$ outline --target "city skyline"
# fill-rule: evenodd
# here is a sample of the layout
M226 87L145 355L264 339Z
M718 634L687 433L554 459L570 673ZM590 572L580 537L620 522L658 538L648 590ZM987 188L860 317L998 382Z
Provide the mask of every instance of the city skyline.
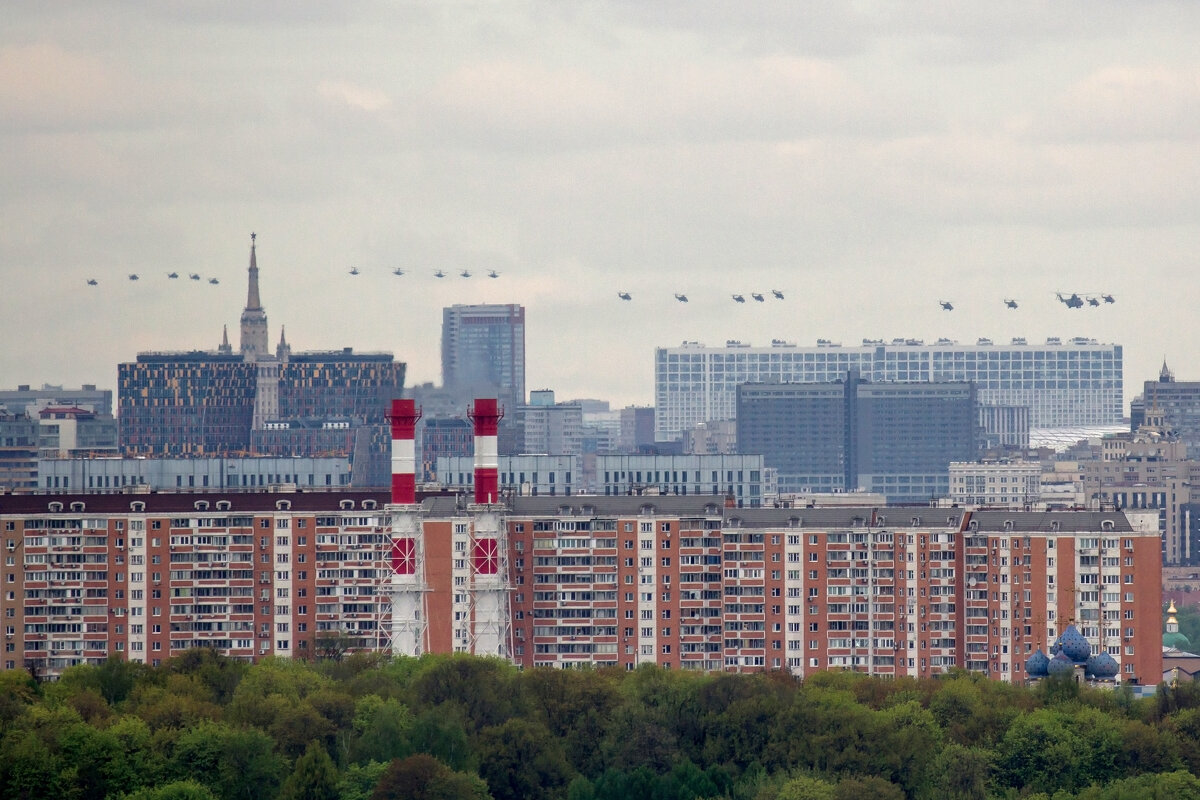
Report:
M440 380L438 324L442 309L455 304L518 303L527 308L527 387L553 387L561 397L606 397L616 406L653 402L653 349L695 339L704 343L881 339L1093 338L1125 347L1126 404L1166 358L1182 381L1200 378L1200 347L1184 291L1200 226L1200 58L1194 50L1200 7L1167 1L1147 9L1116 3L964 8L762 4L753 12L706 3L683 10L607 3L549 9L532 3L442 8L292 4L197 8L71 3L14 8L0 37L0 164L8 183L0 208L9 224L0 240L0 314L32 324L0 348L1 383L116 386L116 366L142 351L212 349L219 323L236 330L245 290L245 238L256 230L263 305L297 349L328 346L392 352L409 366L409 385ZM1113 305L1068 309L1054 299L1056 291L1115 295Z

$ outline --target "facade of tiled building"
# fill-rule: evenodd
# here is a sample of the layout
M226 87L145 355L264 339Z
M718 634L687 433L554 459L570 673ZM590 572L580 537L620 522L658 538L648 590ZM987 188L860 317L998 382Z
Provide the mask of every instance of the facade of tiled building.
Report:
M392 572L408 569L419 600L415 651L485 652L529 666L664 664L674 668L729 671L854 669L880 675L930 676L960 666L1001 680L1022 681L1024 660L1073 620L1097 650L1103 646L1120 663L1122 681L1156 682L1162 671L1157 608L1161 573L1157 535L1134 532L1121 512L967 512L959 509L863 508L729 508L713 497L515 497L504 505L478 506L458 496L426 498L420 505L394 506L382 492L145 493L0 496L0 525L5 561L0 608L5 627L4 668L31 666L46 675L115 653L153 664L193 646L211 647L236 657L309 656L335 635L351 648L393 649L399 627L390 615L400 588ZM406 530L415 535L416 548L396 550ZM499 610L483 601L500 593Z

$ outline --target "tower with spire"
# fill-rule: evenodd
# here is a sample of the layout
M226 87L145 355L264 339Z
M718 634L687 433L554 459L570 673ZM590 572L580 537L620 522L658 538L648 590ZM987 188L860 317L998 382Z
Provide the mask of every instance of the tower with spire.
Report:
M291 352L291 346L286 342L285 327L281 325L281 334L279 343L276 349L276 358L282 362L286 362Z
M241 335L240 352L246 361L255 361L269 354L267 318L260 299L258 270L256 260L256 233L251 233L252 242L248 273L248 292L246 306L241 316Z

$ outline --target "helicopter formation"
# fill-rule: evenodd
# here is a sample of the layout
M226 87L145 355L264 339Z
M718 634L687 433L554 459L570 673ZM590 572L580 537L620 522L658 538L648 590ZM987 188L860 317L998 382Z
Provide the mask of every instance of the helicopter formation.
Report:
M1101 293L1097 295L1086 295L1082 297L1077 293L1072 293L1068 296L1064 297L1063 293L1056 293L1058 301L1070 308L1082 308L1085 303L1090 307L1098 307L1102 304L1113 304L1116 302L1114 296L1108 293Z
M402 277L409 273L405 269L398 267L391 270L391 274L397 277ZM432 273L435 278L443 278L448 277L448 273L441 269L437 269ZM499 277L501 273L493 269L486 272L486 277L494 279ZM356 267L351 267L348 272L349 275L356 277L364 273ZM463 278L471 278L473 274L470 270L464 269L458 275Z
M90 287L98 287L100 283L98 279L94 277L90 277L86 279L86 285ZM141 280L141 275L138 273L128 273L127 280L131 282L136 282ZM200 274L196 273L189 273L188 278L192 281L200 282L204 280ZM169 280L179 280L181 275L177 272L173 271L165 274ZM220 280L215 277L211 277L206 280L211 285L220 285Z
M749 297L756 302L765 303L766 301L765 294L760 292L751 292ZM632 301L633 298L631 292L624 290L617 291L618 298L623 301ZM730 296L734 302L740 304L746 304L746 295L739 293L735 293ZM774 299L781 300L786 299L783 291L776 289L771 289L771 294ZM687 295L682 293L674 293L675 300L681 303L688 303L689 299Z
M1077 293L1066 295L1059 291L1056 295L1057 300L1069 308L1082 308L1085 304L1090 307L1099 307L1103 304L1115 304L1116 300L1113 294L1105 292L1093 295L1081 295ZM1006 298L1002 301L1007 309L1019 309L1019 304L1016 299ZM955 307L951 301L939 300L939 304L942 310L953 311Z

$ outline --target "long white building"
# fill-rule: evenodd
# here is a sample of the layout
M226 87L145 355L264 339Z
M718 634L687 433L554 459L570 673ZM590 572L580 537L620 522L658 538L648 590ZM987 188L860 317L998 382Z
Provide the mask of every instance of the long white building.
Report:
M1019 338L1004 346L983 338L968 346L944 339L929 345L920 340L864 340L862 346L845 346L819 339L817 346L804 347L778 340L763 348L732 340L721 347L709 347L697 342L685 342L679 347L655 348L656 441L672 441L698 423L735 418L737 386L749 382L833 382L844 378L849 369L857 369L864 380L878 382L974 381L981 406L1028 406L1031 427L1044 428L1117 423L1123 416L1123 347L1081 338L1065 340L1050 338L1043 344L1030 344Z

